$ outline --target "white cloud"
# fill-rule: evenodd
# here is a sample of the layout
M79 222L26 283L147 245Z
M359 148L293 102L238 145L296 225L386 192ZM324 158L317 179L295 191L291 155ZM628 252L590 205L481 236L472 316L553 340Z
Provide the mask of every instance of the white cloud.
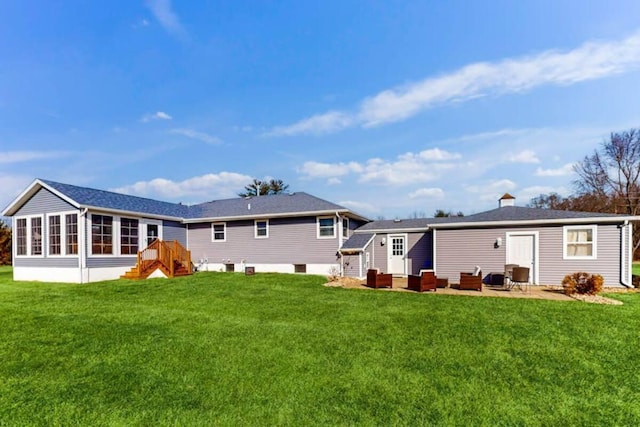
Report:
M147 5L160 24L170 33L180 37L186 37L186 33L177 15L173 11L171 7L171 0L147 0Z
M159 111L155 113L146 114L140 119L143 123L147 123L151 121L160 120L172 120L172 117L168 114L164 112L160 111Z
M358 181L362 183L374 183L384 185L404 185L432 181L440 177L442 173L455 167L455 163L445 162L443 160L459 159L462 155L435 148L416 153L408 152L400 155L394 160L388 160L377 158L368 159L364 164L356 162L324 163L311 161L305 162L298 172L303 174L307 178L335 178L353 174L359 175Z
M208 174L191 178L181 181L174 181L162 178L158 178L148 181L140 181L133 184L113 189L111 191L147 197L158 197L162 199L173 200L190 198L199 201L210 200L236 196L239 191L253 179L250 176L231 172L221 172L217 174Z
M360 164L355 162L343 163L325 163L310 161L303 163L302 168L299 168L298 172L300 172L311 178L329 178L343 176L353 172L358 173L364 169Z
M565 176L572 175L574 172L574 168L573 170L574 164L572 163L568 163L559 168L553 169L546 169L538 168L535 173L536 176L552 177Z
M507 192L513 192L513 190L517 188L517 184L508 179L503 179L499 180L493 180L481 185L469 185L465 187L466 191L473 194L474 200L485 202L495 201L497 202L502 195Z
M421 199L425 198L430 199L435 199L433 198L439 199L444 197L444 191L439 188L421 188L409 194L409 198L414 199Z
M3 188L0 192L0 212L6 208L12 201L22 193L29 184L33 181L33 177L29 177L18 175L8 175L0 174L0 188Z
M64 152L50 151L8 151L6 152L0 152L0 164L7 164L20 163L48 159L64 157L69 154Z
M181 135L186 137L204 142L208 144L216 145L222 143L222 140L214 136L201 132L186 128L177 128L170 131L172 133Z
M338 131L351 126L358 125L366 127L377 126L405 120L429 108L486 96L496 96L512 93L521 93L543 85L568 85L624 73L640 67L640 31L625 39L606 42L587 42L571 51L548 50L535 55L506 59L496 62L482 62L470 64L450 73L428 78L418 82L385 90L364 99L355 112L332 112L317 114L288 126L277 127L267 134L288 136L306 133L324 133Z
M557 187L545 186L531 186L522 189L517 196L519 201L518 204L521 205L525 205L529 203L531 199L536 197L542 194L556 193L562 196L568 196L572 192L564 186Z
M333 177L333 178L328 179L327 184L330 185L339 185L343 182L338 178Z
M513 163L539 163L540 161L533 150L525 150L518 153L507 156L507 161Z
M317 134L335 132L351 126L353 120L350 116L344 113L336 111L332 111L326 113L317 115L307 118L288 126L279 126L274 128L265 134L267 136L289 136L301 134Z

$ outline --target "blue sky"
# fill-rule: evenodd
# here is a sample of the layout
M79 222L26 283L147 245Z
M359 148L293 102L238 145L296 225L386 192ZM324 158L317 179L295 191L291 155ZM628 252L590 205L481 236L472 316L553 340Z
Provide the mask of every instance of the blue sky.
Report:
M206 1L134 0L105 2L4 0L0 21L0 205L7 206L35 177L177 202L194 203L235 196L252 179L282 178L293 191L304 191L348 207L370 218L391 218L434 213L437 208L472 213L494 208L501 193L510 192L522 206L536 195L553 191L566 195L572 191L572 164L589 154L613 132L640 126L640 2L636 1L263 1Z

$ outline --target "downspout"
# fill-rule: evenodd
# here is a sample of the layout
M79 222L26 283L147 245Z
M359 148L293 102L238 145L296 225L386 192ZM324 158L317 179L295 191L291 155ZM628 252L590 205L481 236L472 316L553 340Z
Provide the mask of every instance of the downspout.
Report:
M337 228L336 233L338 237L338 243L337 254L339 254L340 258L340 270L341 276L344 276L344 259L343 255L340 251L342 244L343 237L342 234L342 221L338 211L336 211L335 214L337 219L336 224Z
M88 211L88 208L84 208L80 213L79 218L79 225L78 223L79 231L79 240L78 245L79 259L78 261L80 273L80 284L86 283L84 281L84 271L86 268L86 256L87 238L86 215Z
M627 269L626 255L628 255L629 264L633 262L632 261L633 257L631 247L632 249L631 237L629 240L629 245L628 254L625 254L627 251L625 243L626 239L625 233L631 225L626 219L621 227L621 247L620 266L621 270L620 273L621 275L620 280L621 284L627 287L627 288L631 288L632 286L629 282L629 273L630 269Z

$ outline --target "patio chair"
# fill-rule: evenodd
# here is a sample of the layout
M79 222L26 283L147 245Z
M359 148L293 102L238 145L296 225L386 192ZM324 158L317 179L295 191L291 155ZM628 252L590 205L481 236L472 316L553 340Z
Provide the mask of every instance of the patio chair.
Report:
M525 290L522 288L523 284L526 288L529 284L529 280L530 270L528 267L524 267L516 266L513 270L511 281L514 287L520 288L520 290Z
M476 266L474 271L470 273L468 272L460 272L460 281L459 290L473 290L482 291L482 273L479 266Z
M513 273L513 269L520 266L516 264L505 264L504 273L504 287L507 289L511 289L513 286L512 277Z
M437 284L437 280L435 275L433 271L421 271L420 275L408 275L407 278L408 289L413 290L418 292L422 292L431 290L436 291Z
M373 288L377 289L383 287L387 287L392 288L392 274L378 273L378 269L369 269L367 272L367 280L366 285Z

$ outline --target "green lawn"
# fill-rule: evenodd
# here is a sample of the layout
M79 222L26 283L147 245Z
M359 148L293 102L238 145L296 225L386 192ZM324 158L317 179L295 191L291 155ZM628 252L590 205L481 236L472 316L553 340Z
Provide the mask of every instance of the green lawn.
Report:
M467 425L640 425L640 372L635 365L639 361L640 294L615 294L625 305L609 306L582 303L486 298L325 288L321 277L296 275L208 273L173 280L117 281L86 285L12 283L9 268L0 272L0 425Z
M633 262L632 273L632 274L636 275L640 275L640 262L635 262L634 264Z

